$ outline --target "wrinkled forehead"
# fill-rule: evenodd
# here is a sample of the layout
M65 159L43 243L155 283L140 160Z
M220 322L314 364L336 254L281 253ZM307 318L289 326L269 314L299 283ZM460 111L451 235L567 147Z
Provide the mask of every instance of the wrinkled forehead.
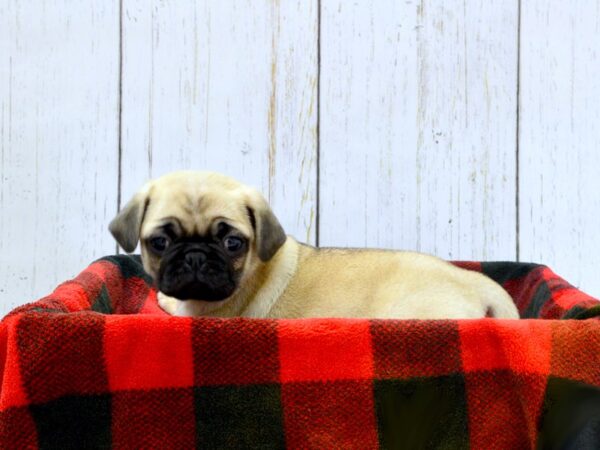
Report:
M204 236L211 232L218 222L225 222L237 229L247 236L251 236L252 230L247 208L242 193L238 190L188 189L184 190L166 187L154 191L150 197L141 232L142 237L147 237L156 229L175 219L180 225L186 235L197 235Z

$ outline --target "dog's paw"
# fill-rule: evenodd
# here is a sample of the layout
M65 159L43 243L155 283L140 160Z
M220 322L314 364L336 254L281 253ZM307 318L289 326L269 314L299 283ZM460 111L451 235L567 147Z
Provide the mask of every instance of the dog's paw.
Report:
M157 297L159 306L166 312L171 315L176 315L177 310L178 306L178 300L172 297L166 295L161 292L157 292Z

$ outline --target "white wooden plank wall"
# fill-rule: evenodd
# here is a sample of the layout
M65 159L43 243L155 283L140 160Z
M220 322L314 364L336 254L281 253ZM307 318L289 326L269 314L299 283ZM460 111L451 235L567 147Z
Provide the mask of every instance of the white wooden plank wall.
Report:
M268 197L287 231L303 240L324 245L415 249L454 259L542 261L595 296L600 296L600 281L594 271L599 259L600 161L600 9L595 1L492 0L450 1L384 0L261 0L195 1L129 0L82 3L42 0L34 3L0 0L0 313L48 293L60 281L68 279L96 258L116 251L106 227L110 219L146 179L180 168L219 170L256 186Z
M117 0L90 4L63 0L27 2L16 0L0 0L0 313L6 313L15 306L35 299L50 292L56 284L71 277L91 261L104 253L114 253L114 244L105 227L116 210L118 179L119 8Z
M600 260L600 2L583 0L568 2L552 1L550 8L546 0L529 0L522 3L521 38L519 155L520 257L524 260L543 261L567 279L577 283L591 293L600 296L600 278L597 273Z
M516 259L515 162L518 10L516 2L478 0L465 3L461 1L439 2L347 2L343 0L323 0L321 44L320 201L320 234L322 244L406 248L433 253L445 258Z
M316 0L304 0L273 2L229 1L221 2L124 0L123 45L122 190L125 202L146 179L177 169L190 168L224 172L260 189L270 201L288 232L306 241L315 242L316 203L318 6Z

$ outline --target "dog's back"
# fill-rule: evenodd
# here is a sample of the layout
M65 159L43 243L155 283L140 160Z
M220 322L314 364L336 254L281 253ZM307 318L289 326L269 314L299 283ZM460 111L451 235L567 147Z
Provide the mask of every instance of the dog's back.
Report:
M382 250L318 249L300 245L298 270L270 314L275 317L359 317L413 319L442 319L481 318L487 315L500 318L518 318L518 313L512 300L502 287L484 275L457 267L433 256L418 253Z

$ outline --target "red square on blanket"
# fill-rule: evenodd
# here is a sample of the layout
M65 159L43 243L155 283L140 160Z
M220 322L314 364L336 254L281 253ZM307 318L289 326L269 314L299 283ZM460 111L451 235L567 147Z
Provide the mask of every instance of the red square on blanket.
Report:
M182 387L193 386L193 364L191 338L191 319L156 316L125 316L107 316L104 343L109 385L112 390Z
M492 449L505 449L528 448L537 440L539 416L544 398L547 376L535 374L516 374L508 370L473 372L465 375L469 417L468 427L469 431L471 448Z
M4 410L10 407L17 406L28 405L28 400L27 395L24 389L21 374L21 370L18 357L19 353L18 334L17 330L20 316L6 317L2 323L5 326L0 326L0 342L4 342L6 345L0 345L0 373L2 381L2 387L11 387L0 389L0 410Z
M193 388L180 388L176 389L157 389L138 391L127 391L115 393L112 398L112 443L114 448L134 449L147 448L171 448L175 449L194 448L196 444L196 421L194 411L194 393Z
M278 327L281 370L281 382L298 381L319 381L353 379L365 379L372 378L374 374L374 365L369 320L308 319L306 320L281 320Z
M21 380L30 403L42 404L63 397L105 393L108 389L107 375L104 370L103 345L102 337L105 324L105 316L98 314L34 314L24 314L17 322L17 337Z
M460 342L463 365L465 372L482 371L501 369L509 369L519 373L534 373L548 375L550 368L551 338L551 323L543 320L506 320L481 319L459 321Z
M551 374L555 376L583 382L594 385L600 385L600 334L598 330L598 320L588 321L565 321L552 324L553 333L553 342Z
M223 320L195 318L192 327L192 341L195 366L195 382L197 386L211 386L231 384L236 385L275 383L279 381L279 367L276 324L274 321L237 318Z
M284 411L286 446L290 448L305 449L327 449L331 448L364 450L379 448L377 425L374 403L372 382L367 380L355 381L344 380L327 382L307 382L287 383L282 386L282 400Z
M7 449L32 449L39 447L36 425L30 411L27 407L15 407L0 411L0 447Z
M381 379L404 379L416 377L438 376L461 372L462 367L460 352L458 325L456 321L431 321L411 320L401 321L373 320L371 326L375 359L376 378Z

